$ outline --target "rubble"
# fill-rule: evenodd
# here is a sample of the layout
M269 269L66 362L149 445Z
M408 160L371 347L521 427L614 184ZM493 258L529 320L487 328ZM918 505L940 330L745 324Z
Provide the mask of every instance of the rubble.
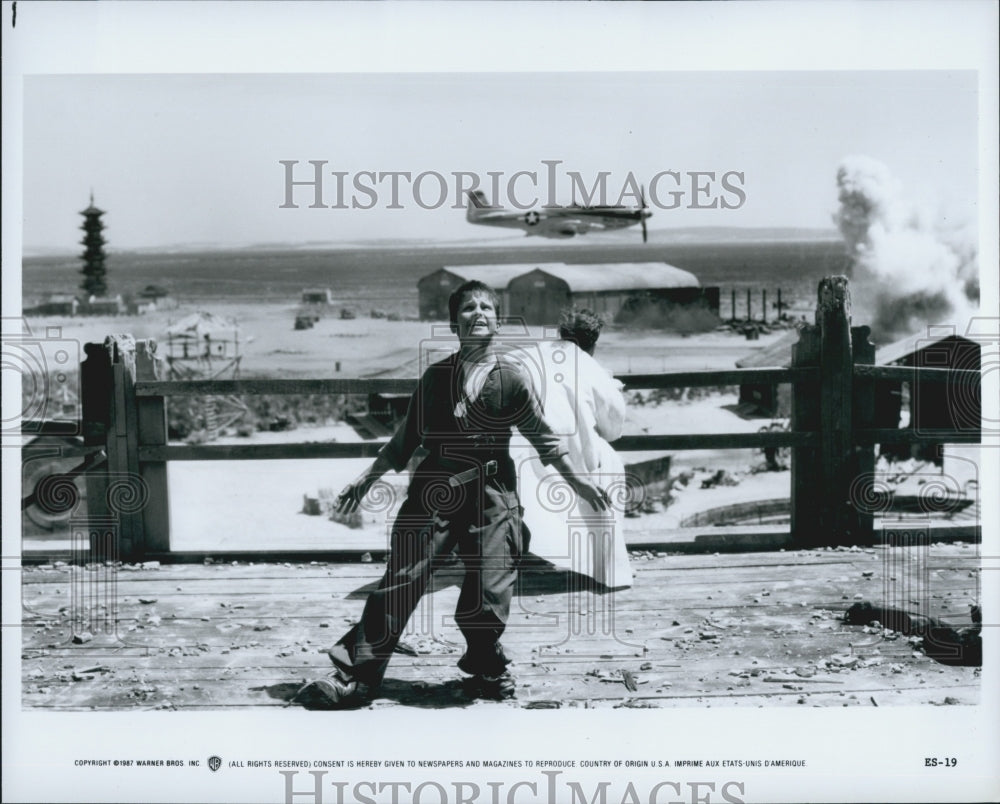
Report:
M702 480L701 485L701 489L709 489L718 486L734 486L739 485L740 480L724 469L720 469L707 479Z

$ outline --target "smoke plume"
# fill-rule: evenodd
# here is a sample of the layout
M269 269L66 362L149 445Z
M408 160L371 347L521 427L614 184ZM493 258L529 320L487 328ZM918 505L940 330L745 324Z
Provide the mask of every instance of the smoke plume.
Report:
M834 217L854 262L852 299L855 323L868 323L881 343L916 332L930 324L951 324L969 316L979 297L979 287L975 231L970 225L946 227L932 222L927 214L913 206L905 197L901 186L884 164L866 157L848 157L841 162L837 174L840 208Z

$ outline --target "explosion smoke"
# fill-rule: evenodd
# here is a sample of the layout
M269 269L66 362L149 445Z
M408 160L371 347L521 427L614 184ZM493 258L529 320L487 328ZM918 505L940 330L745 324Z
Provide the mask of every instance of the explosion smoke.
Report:
M954 323L957 317L968 317L979 297L976 239L971 226L947 228L932 225L925 215L906 200L899 183L884 164L867 157L848 157L841 162L837 174L840 207L835 218L854 263L852 299L857 323L870 323L874 334L881 343L912 333L929 324Z

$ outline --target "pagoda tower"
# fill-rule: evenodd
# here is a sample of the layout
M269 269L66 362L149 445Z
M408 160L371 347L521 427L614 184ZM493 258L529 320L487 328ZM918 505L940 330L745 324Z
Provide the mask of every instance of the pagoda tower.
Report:
M94 205L93 192L90 196L90 205L79 214L84 215L84 221L80 228L85 232L84 237L81 242L85 249L81 257L85 266L80 270L84 277L81 287L88 296L101 297L105 296L107 292L104 246L106 242L102 232L105 227L101 217L105 212Z

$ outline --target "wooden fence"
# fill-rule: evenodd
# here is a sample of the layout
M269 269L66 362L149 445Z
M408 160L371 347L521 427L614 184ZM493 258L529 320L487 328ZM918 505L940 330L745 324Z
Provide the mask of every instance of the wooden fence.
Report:
M815 324L803 327L789 368L678 372L620 376L627 390L732 385L743 383L791 383L794 392L790 432L624 436L614 444L618 451L736 448L791 448L791 544L801 547L869 543L874 540L873 513L874 444L883 443L979 443L980 430L956 429L922 433L909 429L875 429L875 381L966 382L978 392L979 372L944 369L876 367L868 327L851 327L847 278L831 276L820 283ZM304 459L374 457L383 442L244 445L169 445L167 437L167 398L181 395L328 394L410 393L416 380L404 379L263 379L168 381L160 378L154 343L113 335L102 344L87 344L81 370L83 434L86 448L105 451L107 460L86 474L89 519L115 521L117 556L126 561L170 554L170 499L166 473L168 461Z

